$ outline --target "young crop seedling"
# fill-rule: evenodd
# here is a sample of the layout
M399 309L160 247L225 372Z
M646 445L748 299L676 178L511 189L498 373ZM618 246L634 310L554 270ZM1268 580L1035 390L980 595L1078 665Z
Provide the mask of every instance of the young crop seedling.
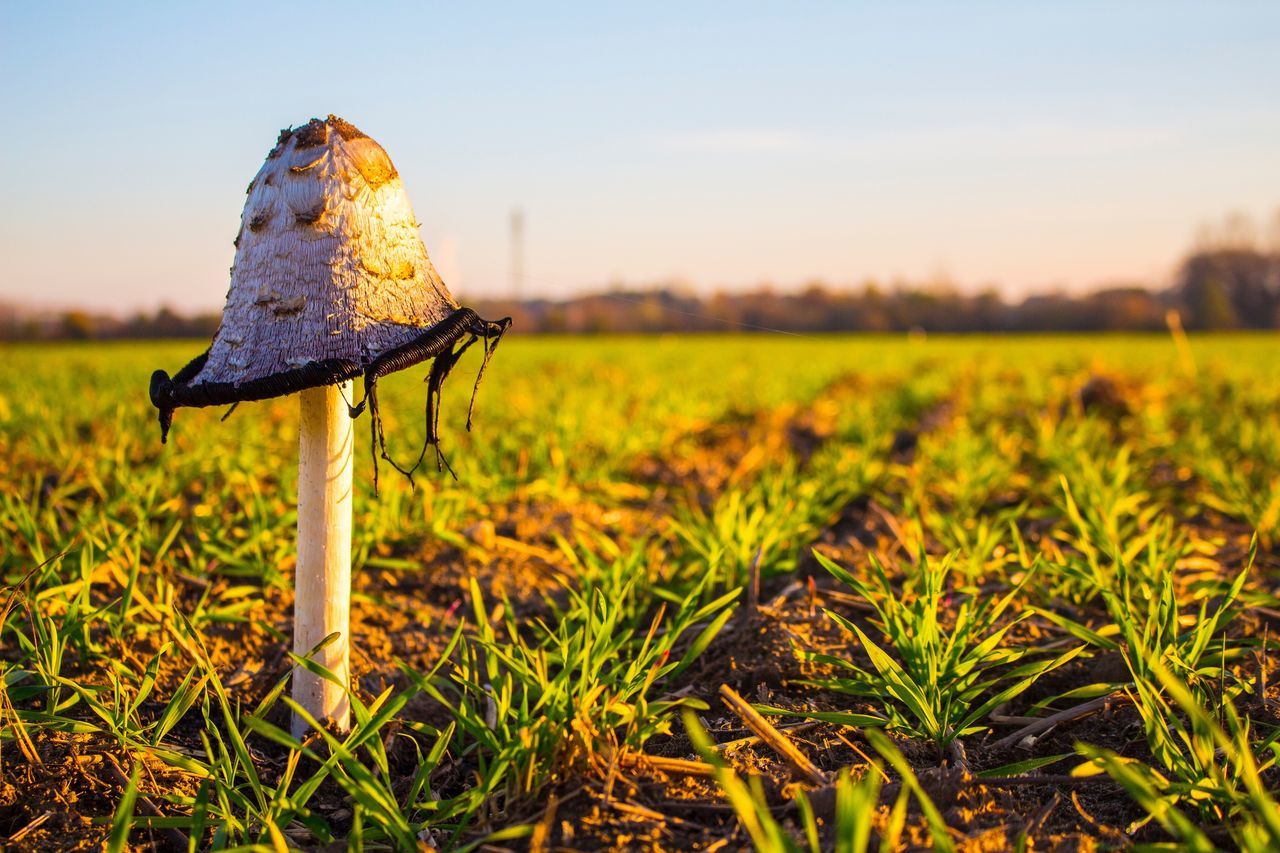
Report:
M426 408L426 442L416 464L400 471L411 477L430 444L438 449L438 404L443 382L466 348L483 338L486 362L510 321L489 322L456 302L428 259L404 186L384 148L349 123L332 115L283 132L248 188L224 316L210 348L171 378L160 369L152 375L150 394L165 441L176 407L226 405L298 393L300 410L294 651L301 656L316 652L316 662L337 676L332 682L301 666L294 671L294 697L306 714L295 715L294 734L299 735L309 727L307 715L343 731L349 727L349 615L353 474L353 419L368 405L376 476L378 456L389 461L378 406L377 381L385 375L431 359ZM354 378L364 377L364 402L351 403Z
M470 585L476 636L461 639L448 671L430 678L408 670L409 678L450 712L460 732L467 735L485 783L472 791L477 797L499 793L507 801L536 794L551 782L598 771L607 775L607 768L636 755L651 737L670 728L670 718L678 707L707 708L704 702L689 698L653 698L650 693L688 668L715 638L733 613L737 589L701 605L708 579L692 588L679 602L660 605L652 617L643 616L640 578L643 553L637 550L609 562L599 577L581 577L582 590L566 588L567 601L547 620L538 619L524 631L509 601L488 610L474 579Z
M879 713L884 724L912 736L933 742L941 751L959 738L983 730L982 720L996 707L1024 691L1041 676L1071 660L1086 647L1080 644L1053 658L1043 657L1013 666L1041 651L1033 646L1010 646L1002 643L1012 627L1032 614L1027 611L1008 617L1031 573L1001 598L985 598L947 589L947 580L952 571L954 554L938 562L921 551L915 574L902 591L896 590L879 562L873 556L869 561L875 576L874 585L863 582L816 550L815 557L830 574L851 588L876 611L878 629L889 639L892 656L849 619L829 609L826 613L857 640L873 664L870 670L850 659L828 654L809 654L813 661L832 665L847 675L812 681L814 685L855 696L886 701ZM944 596L960 596L951 627L943 625ZM842 714L814 714L816 718L840 721Z
M1210 826L1224 826L1230 839L1242 850L1260 853L1280 848L1280 807L1264 774L1273 772L1280 754L1280 728L1261 736L1253 734L1248 718L1242 718L1229 697L1222 697L1216 710L1206 706L1191 687L1169 668L1158 653L1140 647L1134 651L1149 657L1148 674L1137 676L1135 701L1143 720L1154 761L1150 764L1121 756L1114 751L1083 743L1076 750L1092 762L1076 772L1086 774L1092 770L1105 772L1123 786L1148 814L1128 830L1132 832L1153 820L1186 849L1210 851L1217 848L1203 829Z

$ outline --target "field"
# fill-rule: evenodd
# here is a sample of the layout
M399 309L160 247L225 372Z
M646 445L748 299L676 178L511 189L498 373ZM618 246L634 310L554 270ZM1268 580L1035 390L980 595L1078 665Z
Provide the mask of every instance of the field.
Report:
M1171 842L1189 850L1280 848L1280 695L1270 628L1280 624L1280 351L1274 336L965 338L727 336L524 340L513 334L495 355L477 399L473 432L464 429L474 354L445 389L443 445L457 480L429 465L413 487L384 463L374 495L366 416L358 423L353 661L356 725L349 736L287 734L298 403L290 398L223 411L179 410L169 444L162 446L145 390L151 369L181 367L202 343L5 347L0 393L0 848L11 850L241 847L351 849L1088 849ZM382 404L392 454L413 459L422 441L422 369L387 380Z

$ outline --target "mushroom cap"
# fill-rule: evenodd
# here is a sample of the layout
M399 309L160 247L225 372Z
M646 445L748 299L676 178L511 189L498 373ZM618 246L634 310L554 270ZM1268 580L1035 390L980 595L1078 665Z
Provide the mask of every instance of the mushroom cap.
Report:
M445 319L459 307L431 263L405 189L385 149L352 125L332 115L283 132L248 188L223 317L204 366L191 383L242 383L329 359L340 359L366 366L378 356L408 342Z
M282 132L248 189L223 318L210 348L172 377L159 369L152 374L150 396L159 413L163 440L176 407L220 405L262 399L364 376L367 394L380 376L435 358L432 380L435 392L463 349L483 337L487 354L511 321L486 322L456 302L429 260L404 186L384 148L349 123L332 115Z

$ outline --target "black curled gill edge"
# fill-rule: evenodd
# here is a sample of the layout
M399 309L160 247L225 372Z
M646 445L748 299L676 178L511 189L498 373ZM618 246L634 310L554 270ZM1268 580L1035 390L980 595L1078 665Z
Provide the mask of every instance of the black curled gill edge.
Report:
M203 367L208 357L208 350L178 372L172 379L161 369L152 374L150 385L150 400L158 410L162 443L166 442L174 411L181 407L205 407L261 400L285 395L309 388L338 383L359 375L361 371L358 363L345 359L331 359L313 362L298 368L280 372L238 384L227 382L187 384Z
M313 387L335 384L364 375L365 400L348 407L354 419L368 406L371 415L375 492L377 488L379 456L411 480L430 446L436 446L438 469L451 469L439 448L439 393L446 378L464 351L477 341L483 339L485 355L474 384L467 419L467 430L471 428L475 397L489 361L500 340L512 323L510 317L497 321L483 320L472 309L460 308L420 336L381 355L364 368L351 359L327 359L241 383L189 383L207 363L208 351L195 358L171 378L163 369L153 372L149 388L151 403L157 408L162 442L166 442L174 411L180 407L205 407L260 400L290 394ZM428 390L425 416L427 431L423 449L414 465L405 470L388 455L377 400L377 383L380 378L430 359L436 359L427 378Z
M483 340L484 356L474 384L468 410L467 428L470 432L475 399L486 368L501 338L511 325L511 318L494 321L484 320L469 309L461 309L452 316L465 315L462 322L434 327L418 338L379 356L364 371L364 400L350 407L352 418L356 417L368 406L371 417L371 455L374 466L374 487L377 494L379 481L379 458L386 461L413 483L414 474L424 461L428 447L435 447L438 471L448 470L451 476L456 476L439 446L439 401L443 383L465 351L478 340ZM427 379L428 389L424 412L425 430L424 442L418 458L407 468L401 466L388 454L377 395L377 382L382 377L428 359L435 359Z

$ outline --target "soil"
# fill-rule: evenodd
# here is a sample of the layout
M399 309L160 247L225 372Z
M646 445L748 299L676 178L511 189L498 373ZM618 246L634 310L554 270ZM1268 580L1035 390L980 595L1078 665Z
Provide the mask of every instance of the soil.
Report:
M495 507L466 530L468 548L430 542L388 556L413 560L421 570L369 569L358 574L353 602L353 677L365 699L404 682L396 658L421 671L434 666L452 633L469 609L468 586L473 577L492 602L505 596L524 618L547 614L573 572L554 539L585 527L624 537L655 528L678 498L707 502L785 453L804 464L830 438L841 395L867 393L863 383L846 377L834 383L809 407L732 413L658 452L635 460L628 470L650 497L607 508L587 501L565 506L538 496ZM1009 850L1025 839L1028 849L1075 851L1162 839L1152 826L1128 832L1143 811L1105 777L1073 779L1043 771L1043 778L984 782L975 772L1030 758L1068 753L1082 740L1141 758L1146 750L1141 721L1131 705L1119 698L1080 720L1059 725L1028 745L998 746L1017 725L1003 725L963 743L963 756L906 740L897 741L964 851ZM742 606L697 663L664 688L671 694L696 696L711 706L701 719L717 743L737 742L724 755L740 775L757 775L776 815L798 827L789 792L806 788L818 817L834 813L833 789L807 782L720 700L723 684L749 700L797 712L828 710L871 712L873 707L808 683L829 672L803 658L797 648L862 654L823 608L865 625L868 614L807 555L794 574L763 579L757 609ZM508 801L485 830L526 823L538 825L533 841L512 842L513 849L742 849L747 839L712 779L660 769L641 757L631 762L609 762L526 800ZM33 739L34 757L8 741L0 754L0 844L6 850L100 850L133 759L119 744L99 736L42 732ZM204 644L238 700L251 707L288 673L287 642L291 604L289 591L265 587L247 622L206 631ZM891 573L910 557L903 546L901 507L864 498L843 507L812 545L847 566L875 556ZM830 724L802 724L795 718L774 721L829 779L844 767L866 774L874 751L859 731ZM1046 677L1000 712L1013 718L1069 686L1123 677L1123 663L1104 656L1078 660ZM945 426L954 406L944 400L922 410L917 422L889 432L883 446L891 464L911 466L920 435ZM1205 538L1222 543L1216 557L1227 570L1238 569L1248 552L1249 529L1237 520L1205 515L1192 520ZM152 760L144 765L138 814L164 813L160 792L193 793L191 779ZM1069 404L1120 418L1126 413L1122 386L1101 380L1087 384ZM652 738L645 753L656 758L695 759L694 751L683 733ZM324 788L313 798L312 807L340 826L351 813L341 791ZM1238 620L1234 630L1250 634L1280 630L1280 614L1263 609ZM401 715L437 725L446 722L441 708L419 695ZM259 741L254 760L267 778L283 770L283 751ZM180 834L139 829L133 843L159 850L176 848ZM904 839L913 848L929 844L923 816L912 806ZM433 785L444 793L469 783L471 767L451 766ZM179 724L169 739L192 752L202 751L197 731ZM156 697L169 697L186 670L160 671ZM143 644L118 650L122 661L145 661L155 650ZM412 776L414 755L392 748L392 766ZM184 592L193 604L207 583L226 585L228 581L189 579ZM881 812L887 816L897 786L890 781L881 796ZM1276 569L1280 558L1264 548L1257 565ZM1028 520L1025 532L1033 542L1041 520ZM317 842L300 835L290 840L305 847ZM1153 483L1153 488L1186 487L1186 483ZM142 713L155 714L160 706L152 699Z

